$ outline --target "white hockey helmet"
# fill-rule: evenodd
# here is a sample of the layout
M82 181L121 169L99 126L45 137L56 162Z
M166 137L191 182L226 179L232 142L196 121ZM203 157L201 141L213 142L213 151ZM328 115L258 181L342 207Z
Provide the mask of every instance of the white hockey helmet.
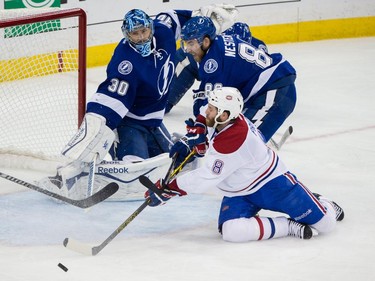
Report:
M217 115L215 118L215 128L217 124L223 124L228 122L238 117L241 112L242 112L243 108L243 98L241 94L237 88L231 87L222 87L209 92L208 97L208 103L216 107L218 111ZM218 121L217 118L225 111L229 112L229 118L224 122Z

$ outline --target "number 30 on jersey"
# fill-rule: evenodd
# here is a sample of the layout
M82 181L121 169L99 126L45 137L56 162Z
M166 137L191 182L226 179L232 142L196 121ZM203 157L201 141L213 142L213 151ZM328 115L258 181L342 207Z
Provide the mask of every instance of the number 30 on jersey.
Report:
M113 78L112 80L111 78L111 84L108 86L108 90L113 93L116 93L121 96L127 95L126 94L128 90L129 86L128 82L122 80L116 79L118 78Z

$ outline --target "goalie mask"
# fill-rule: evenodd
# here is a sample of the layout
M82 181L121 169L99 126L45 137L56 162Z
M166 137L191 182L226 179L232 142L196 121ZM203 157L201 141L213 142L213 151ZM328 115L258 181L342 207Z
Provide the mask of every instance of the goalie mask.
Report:
M214 24L211 19L207 17L198 16L192 18L186 22L181 31L181 37L182 41L181 41L183 49L185 50L186 41L195 40L200 44L202 44L204 38L207 37L211 40L213 40L216 36L216 29Z
M208 97L208 103L216 107L218 112L215 118L215 123L214 128L219 124L224 124L231 121L235 119L239 116L243 109L243 99L242 95L237 88L231 87L222 87L209 92ZM225 121L219 121L218 119L220 115L226 111L229 115L228 119Z
M152 40L154 32L154 28L153 21L145 12L139 9L133 9L127 13L124 17L123 25L121 27L124 37L134 49L144 57L148 56L152 53L151 46ZM131 34L136 31L138 31L137 35Z

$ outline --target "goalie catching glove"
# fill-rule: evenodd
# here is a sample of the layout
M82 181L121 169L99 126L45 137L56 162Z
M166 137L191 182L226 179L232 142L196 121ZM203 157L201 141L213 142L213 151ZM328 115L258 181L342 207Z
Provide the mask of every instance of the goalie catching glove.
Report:
M155 184L155 185L160 192L154 192L148 189L145 193L145 197L146 199L150 199L149 206L153 207L165 204L169 199L175 196L183 196L187 195L187 193L179 188L175 179L171 182L167 184L164 183L163 179L159 179Z
M212 5L207 5L200 8L200 9L193 12L192 16L201 16L210 17L214 24L218 35L224 31L232 26L235 22L238 15L238 10L234 5L230 4L210 4Z
M79 160L83 162L91 162L94 158L94 156L98 155L97 161L99 162L102 161L112 145L112 144L115 139L115 135L113 131L106 125L106 119L102 116L92 113L86 113L83 121L78 131L64 148L61 153L65 156L73 160Z
M177 152L177 157L175 166L177 166L184 161L186 157L190 154L193 148L196 152L195 156L199 157L203 157L207 149L207 139L206 137L207 131L205 123L205 119L200 114L195 122L191 119L185 121L186 124L187 134L178 141L172 146L170 150L170 155L171 159ZM195 158L191 158L191 162L192 160Z

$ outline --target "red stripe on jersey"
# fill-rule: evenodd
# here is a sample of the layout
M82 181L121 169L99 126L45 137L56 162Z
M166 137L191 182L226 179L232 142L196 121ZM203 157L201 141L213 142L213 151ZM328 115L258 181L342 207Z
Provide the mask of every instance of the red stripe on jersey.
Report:
M247 123L241 114L230 127L226 130L224 130L215 136L213 146L217 152L224 154L234 153L233 152L239 149L246 139L247 135L249 129Z
M284 174L292 183L294 185L298 183L304 190L314 202L322 212L324 214L326 214L326 210L324 206L321 203L312 193L306 186L299 181L297 181L293 175L288 172Z
M262 220L257 216L254 217L258 223L259 227L259 230L260 232L258 240L262 240L262 239L264 235L264 228Z
M287 178L293 185L297 184L297 182L293 176L288 172L284 174Z
M306 192L315 203L322 212L324 214L326 214L326 209L321 203L312 193L307 187L300 182L299 183Z

